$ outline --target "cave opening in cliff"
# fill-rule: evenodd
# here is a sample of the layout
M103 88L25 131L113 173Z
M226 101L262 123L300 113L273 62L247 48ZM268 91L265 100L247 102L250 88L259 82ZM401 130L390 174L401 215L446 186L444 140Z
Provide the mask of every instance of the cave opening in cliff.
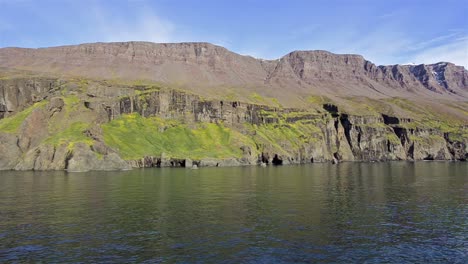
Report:
M276 153L272 161L273 166L274 165L281 165L283 164L283 160L279 158L277 154Z
M185 167L186 165L186 160L184 159L180 160L172 160L170 161L171 167Z
M434 159L433 155L427 155L427 156L422 159L428 161L434 160Z

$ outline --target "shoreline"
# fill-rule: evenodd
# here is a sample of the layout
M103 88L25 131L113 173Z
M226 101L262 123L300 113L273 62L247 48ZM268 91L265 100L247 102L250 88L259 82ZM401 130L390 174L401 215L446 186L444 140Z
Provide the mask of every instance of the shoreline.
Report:
M196 168L180 166L140 167L132 167L124 169L113 169L91 170L66 170L68 169L60 170L17 170L13 169L5 170L0 170L0 172L56 172L76 173L97 172L121 172L137 170L154 169L174 169L195 170L205 168L228 168L251 167L258 167L262 168L277 167L302 166L307 165L326 165L324 164L332 165L347 164L362 163L366 164L371 163L379 164L388 163L416 163L429 162L431 163L436 162L457 163L461 163L468 162L465 160L396 160L374 161L370 161L363 160L359 161L341 161L337 163L334 163L330 161L321 162L305 163L291 163L278 165L270 164L263 166L260 164L245 164L226 166L197 166Z

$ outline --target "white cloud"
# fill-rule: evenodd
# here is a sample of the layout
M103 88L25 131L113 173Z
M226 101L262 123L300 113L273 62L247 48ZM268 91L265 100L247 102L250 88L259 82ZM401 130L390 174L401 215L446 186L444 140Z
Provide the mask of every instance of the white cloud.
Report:
M450 31L446 34L442 34L425 40L417 39L413 36L408 34L400 25L391 23L382 24L376 25L377 30L364 33L357 30L348 29L348 35L340 35L334 38L325 40L322 44L331 47L331 52L342 53L353 53L362 55L367 59L377 64L391 64L414 63L418 64L423 63L436 63L442 61L451 62L468 68L468 37L463 30L454 30Z
M411 46L412 42L403 32L394 30L391 25L379 25L377 29L370 32L351 31L354 33L349 35L345 38L336 43L341 43L333 51L340 53L350 53L362 55L367 59L377 64L391 64L395 62L402 52L409 46Z
M93 42L115 42L138 41L146 41L160 43L183 42L209 42L226 47L230 47L230 40L224 36L215 35L210 32L206 34L193 30L190 26L177 24L176 22L159 15L155 9L143 3L139 3L138 5L134 5L130 11L126 13L112 13L107 9L103 8L99 3L95 3L92 7L91 5L89 14L83 15L89 19L90 28L88 32L83 32L83 36L82 41Z
M402 11L393 11L380 15L377 16L378 19L383 19L381 20L390 19L394 19L394 18L402 15Z
M451 33L446 35L435 37L431 39L420 42L415 44L410 47L409 46L409 50L419 50L427 48L434 45L440 45L440 44L460 36L460 32L454 32L456 33Z
M153 12L148 9L140 12L133 20L126 18L126 19L108 13L99 8L94 8L93 12L96 23L94 35L101 41L111 42L122 41L139 41L162 42L170 42L174 41L175 25L171 22L158 16Z
M409 61L413 61L419 63L424 63L428 64L431 63L435 63L443 61L446 62L451 62L463 66L468 70L468 38L464 37L452 42L444 44L434 47L422 50L410 57Z
M390 21L384 21L375 26L373 30L367 32L363 32L352 26L341 28L331 33L325 32L315 39L315 45L312 45L313 49L323 49L338 53L353 53L362 55L367 59L377 64L392 64L409 62L422 63L435 63L441 61L448 61L468 68L468 38L459 30L454 30L444 35L425 40L417 40L407 33L398 22ZM112 14L97 6L92 9L90 20L95 26L87 38L91 41L104 41L108 42L125 41L173 42L182 41L209 41L228 48L235 45L230 41L219 37L207 36L195 36L176 26L176 24L158 15L149 8L143 8L139 10L132 16L120 16ZM273 49L263 42L261 47L256 47L255 43L250 43L247 47L234 49L239 53L259 58L275 58L278 56L266 56ZM307 34L319 30L319 25L312 25L292 32L289 38ZM396 16L393 12L384 16Z

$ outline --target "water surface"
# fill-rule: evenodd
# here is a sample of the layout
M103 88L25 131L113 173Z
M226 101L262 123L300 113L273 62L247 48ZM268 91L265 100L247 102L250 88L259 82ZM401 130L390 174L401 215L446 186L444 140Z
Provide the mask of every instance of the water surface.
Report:
M198 170L178 169L147 169L119 172L68 173L64 172L0 172L0 262L121 262L258 263L363 262L376 263L453 262L466 263L468 256L468 163L443 162L345 163L337 165L323 164L271 167L203 168Z

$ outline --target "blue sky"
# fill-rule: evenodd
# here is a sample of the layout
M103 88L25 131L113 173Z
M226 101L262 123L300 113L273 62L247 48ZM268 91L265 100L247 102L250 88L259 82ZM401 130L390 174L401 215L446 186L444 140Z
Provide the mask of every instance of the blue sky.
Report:
M156 1L134 0L123 1L115 0L102 1L82 0L0 0L0 46L41 47L94 42L133 41L171 42L202 41L221 45L238 53L266 59L274 59L294 50L326 50L338 53L358 53L377 64L416 63L432 63L440 61L450 61L468 68L468 0L396 0L388 1L364 0L264 1L228 0Z

